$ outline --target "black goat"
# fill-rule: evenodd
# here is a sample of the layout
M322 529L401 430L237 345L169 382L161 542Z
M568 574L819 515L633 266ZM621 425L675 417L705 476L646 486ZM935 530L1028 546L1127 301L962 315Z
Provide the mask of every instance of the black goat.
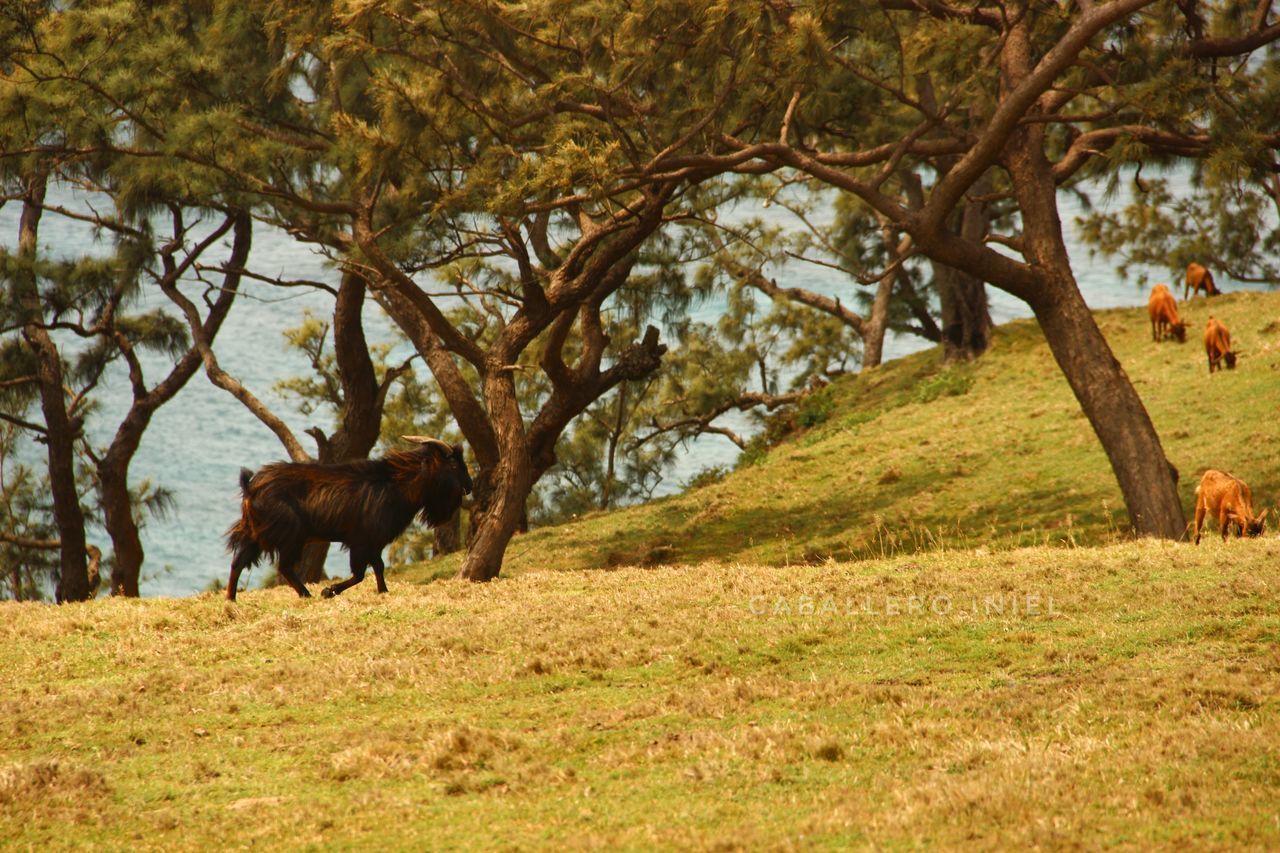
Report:
M404 530L417 512L430 527L449 521L473 486L461 449L436 439L419 436L403 436L420 446L408 451L391 451L385 458L333 464L281 462L267 465L255 474L246 469L241 470L242 516L227 532L228 548L233 554L226 598L235 600L240 573L266 554L278 555L279 572L301 597L311 596L294 572L306 544L318 541L341 543L350 550L351 578L323 589L323 595L329 598L362 581L368 566L373 566L379 592L387 592L381 550Z

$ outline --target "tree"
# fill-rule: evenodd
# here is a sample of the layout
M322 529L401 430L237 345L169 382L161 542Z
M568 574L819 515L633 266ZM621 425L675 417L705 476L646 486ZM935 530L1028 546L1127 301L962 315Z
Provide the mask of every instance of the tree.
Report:
M726 153L705 157L672 155L665 164L671 172L720 166L755 172L765 169L794 169L857 197L912 239L918 253L1009 292L1032 307L1055 357L1112 462L1135 532L1178 539L1186 529L1172 471L1144 407L1091 317L1073 278L1057 207L1058 186L1099 174L1113 164L1098 156L1112 147L1138 146L1166 157L1209 157L1216 147L1211 136L1176 126L1185 112L1185 86L1152 110L1146 96L1178 75L1196 80L1212 79L1212 68L1194 57L1245 56L1280 37L1280 28L1266 23L1271 4L1261 4L1243 34L1209 38L1195 32L1240 32L1230 10L1213 10L1209 26L1191 26L1197 7L1178 10L1143 0L1121 0L1069 9L1025 3L1000 7L958 7L946 3L882 0L787 14L797 48L778 56L773 76L792 90L784 116L766 112L744 132L722 134ZM1021 231L976 239L953 224L967 202L994 199L1011 202ZM900 175L908 162L920 180L918 196ZM1235 64L1232 77L1249 77L1251 62ZM1003 243L1013 254L997 252L990 243ZM1179 112L1158 109L1177 99Z
M329 463L367 457L378 440L388 396L396 382L410 370L410 359L397 366L386 365L387 346L371 347L367 344L362 317L367 287L362 277L349 271L344 274L336 294L332 324L307 315L302 326L286 331L291 345L307 354L313 371L312 376L295 378L278 383L280 388L298 396L304 416L327 409L332 415L331 435L316 425L306 429L317 443L317 462ZM308 546L296 571L304 584L323 580L328 543L314 543ZM419 430L408 426L399 434L416 434ZM314 461L304 454L292 461ZM332 331L333 352L326 351Z
M162 511L168 506L167 491L130 485L129 468L154 413L178 393L201 364L198 350L190 345L180 320L146 304L146 286L175 291L208 251L234 231L229 271L217 284L195 282L205 301L205 313L194 315L203 340L214 339L233 302L250 239L250 221L238 209L192 203L191 185L153 168L157 153L144 136L130 135L128 113L99 90L87 92L65 73L69 59L88 80L105 71L100 57L77 53L78 33L66 27L61 8L34 3L7 9L0 31L8 55L0 77L0 179L22 205L17 253L0 258L13 298L0 308L0 344L11 352L25 348L28 357L7 358L5 381L39 388L41 422L9 417L48 447L47 467L61 558L59 599L80 601L92 594L85 536L86 514L80 503L81 484L94 488L102 523L112 541L112 592L136 597L144 553L139 530L142 510ZM132 396L106 447L97 447L85 434L85 421L94 416L96 392L110 370L124 371ZM83 229L83 255L65 246L46 253L38 243L41 220L51 214ZM77 454L85 460L86 472L76 472ZM161 379L149 383L147 374L157 367Z
M38 184L29 183L25 193L19 253L5 264L17 301L3 332L21 328L30 375L20 356L9 360L6 382L24 384L35 378L40 389L41 423L9 417L49 447L48 468L62 556L59 595L62 600L82 600L91 594L85 535L86 518L80 503L76 457L82 454L92 471L90 484L96 491L105 529L113 541L111 590L117 594L136 596L144 552L139 532L141 507L163 512L169 503L164 490L141 493L130 486L129 467L155 411L178 393L201 363L196 349L187 345L176 319L155 311L129 312L141 295L142 281L152 276L160 288L176 287L176 280L232 227L234 214L203 238L188 245L188 226L175 206L172 238L153 250L148 227L136 228L105 214L79 214L46 201L43 176ZM43 259L36 248L38 224L46 209L89 222L122 238L115 255L67 260ZM84 423L94 412L93 396L104 377L118 363L125 365L132 401L105 448L97 448L85 435ZM238 283L229 275L201 320L204 337L214 338L235 296ZM145 350L174 359L160 381L149 385L141 356ZM83 343L69 348L54 335L71 335ZM247 251L247 230L239 235L237 250ZM75 168L73 160L55 166L58 170ZM148 269L146 259L158 259L160 268ZM12 338L5 343L12 349L20 343Z
M37 172L25 177L20 186L22 211L19 228L18 253L12 262L5 265L14 301L11 321L6 318L5 329L20 329L23 342L30 354L31 374L38 388L44 426L16 418L7 418L10 422L40 432L47 447L47 461L54 516L59 533L60 569L58 596L60 600L85 600L91 595L86 552L85 523L76 486L74 442L80 437L82 422L76 411L79 400L67 405L63 361L51 334L41 319L43 308L39 288L36 261L39 228L48 174ZM23 381L27 376L4 376L6 382Z
M262 50L233 94L237 120L226 121L227 102L208 112L187 111L168 139L174 157L208 168L237 193L257 194L274 220L307 240L330 247L358 272L427 362L478 462L477 490L463 575L480 581L497 575L506 543L520 523L533 484L555 464L555 445L567 426L593 402L622 382L640 380L656 369L665 349L654 326L629 345L615 346L603 327L607 301L628 281L641 246L676 214L667 213L699 177L636 182L622 173L700 136L689 120L719 98L736 67L732 43L743 23L733 19L710 31L686 18L666 21L656 39L682 45L688 62L708 60L705 79L676 94L660 85L664 73L642 39L611 47L609 34L646 23L643 11L576 9L566 20L549 6L530 9L453 2L406 17L390 7L372 3L335 22L266 4L191 34L197 55L219 56L227 44L252 43ZM519 388L527 371L547 388L535 411L523 412ZM484 325L475 328L452 321L440 301L468 303ZM417 276L444 267L448 292L436 296ZM217 123L217 144L194 132ZM698 108L686 102L696 88Z

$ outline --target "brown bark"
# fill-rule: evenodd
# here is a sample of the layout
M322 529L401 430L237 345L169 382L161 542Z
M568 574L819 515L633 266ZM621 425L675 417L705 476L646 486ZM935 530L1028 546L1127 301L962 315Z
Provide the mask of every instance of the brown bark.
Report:
M458 576L475 581L489 581L499 576L504 550L516 532L527 528L526 500L536 481L555 464L554 444L569 422L594 401L622 381L640 379L656 370L667 347L658 343L658 329L649 326L643 339L619 352L614 365L602 373L598 368L606 339L599 339L583 353L575 371L577 378L573 383L559 384L526 432L519 409L511 370L495 371L499 360L490 367L484 391L499 450L499 463L494 468L480 471L476 485L467 552ZM599 304L584 312L598 318Z
M989 346L992 327L984 282L962 271L941 263L933 263L933 272L940 299L943 359L946 364L972 360L984 353Z
M433 529L432 559L456 552L462 547L461 528L462 512L460 508L447 522Z
M378 440L383 406L390 381L398 373L394 371L387 381L379 385L370 356L362 321L362 314L367 287L365 279L354 271L344 271L335 304L332 330L335 359L342 388L342 407L336 431L328 438L318 429L309 430L318 442L318 461L327 463L366 458ZM329 543L317 542L306 546L295 572L304 584L321 582L327 578L324 567L330 548Z
M830 157L770 143L743 146L734 156L768 158L771 165L791 166L856 195L887 218L901 225L928 256L990 283L1026 301L1039 319L1052 351L1106 451L1126 501L1135 532L1177 539L1185 532L1185 518L1177 496L1174 476L1146 410L1111 352L1082 299L1069 266L1056 205L1055 175L1044 153L1044 123L1026 123L1024 118L1041 108L1041 100L1094 37L1106 27L1148 5L1152 0L1115 0L1109 4L1086 7L1052 47L1035 58L1030 47L1028 9L1011 16L1006 40L1000 47L1001 89L998 104L971 146L933 187L923 208L909 209L881 193L878 187L841 170ZM1002 161L1012 177L1023 222L1022 262L951 232L944 224L975 185L997 163Z
M141 367L128 341L119 335L118 343L128 363L134 398L105 453L97 462L105 528L112 541L114 562L111 585L112 594L136 598L140 593L140 576L145 554L129 491L129 468L155 412L178 393L202 365L199 347L194 343L177 362L166 377L149 390L145 386ZM222 287L201 328L204 340L211 344L216 337L238 291L241 270L247 258L251 242L251 223L247 215L239 214L227 217L224 225L195 247L180 264L174 262L173 253L180 241L176 240L161 252L164 270L161 288L173 287L181 275L206 250L234 226L235 236ZM175 232L180 236L185 230L179 222Z
M1032 307L1056 359L1107 455L1125 500L1132 529L1139 534L1179 540L1185 536L1186 518L1176 489L1177 473L1166 457L1151 419L1121 365L1115 358L1068 271L1047 284L1043 297L1032 302Z
M114 561L111 583L111 594L137 598L140 593L139 585L141 569L145 557L145 553L130 498L128 484L128 470L130 458L121 455L120 460L98 466L104 526L111 539Z
M943 362L950 364L976 359L988 349L993 324L989 312L985 281L967 271L964 267L951 265L931 255L930 260L934 284L939 296L940 319L939 340L943 346ZM941 221L940 226L971 245L982 245L989 229L990 220L986 202L968 196L960 208ZM920 210L925 204L923 188L917 176L907 181L907 194L913 207ZM990 178L985 173L974 183L973 194L989 192L991 186ZM939 160L941 174L947 175L958 162L956 157L944 157ZM932 88L923 80L921 88L927 103L933 103Z
M983 354L988 348L993 325L990 317L985 282L965 270L934 263L935 277L939 288L943 337L944 363L953 363L972 360ZM990 219L987 203L972 196L991 192L990 175L983 175L974 185L971 193L952 220L958 220L958 226L954 228L960 238L970 243L981 244L989 233Z
M476 483L475 498L476 508L472 514L468 547L458 576L473 581L488 581L498 577L507 544L515 533L524 514L526 501L534 483L533 466L523 419L520 414L512 370L504 370L501 360L488 365L485 393L500 455L498 464L489 472L482 471Z
M886 222L882 222L881 232L884 244L893 254L888 258L889 266L879 280L870 311L864 321L861 331L863 347L862 369L875 368L882 364L884 343L888 326L889 312L893 294L899 274L898 264L909 248L909 238L895 244L893 228Z
M56 344L40 322L43 312L35 271L27 266L36 261L39 226L47 183L47 174L41 173L26 180L19 230L19 256L25 267L14 277L18 300L26 319L22 335L37 359L37 372L45 431L44 438L48 451L48 468L55 521L59 531L60 549L60 575L55 596L59 602L88 600L92 594L86 555L85 521L77 492L74 465L74 443L79 437L80 423L67 411L61 355Z
M1151 419L1119 362L1114 356L1079 291L1071 269L1057 206L1055 180L1045 153L1044 125L1035 124L1021 127L1011 135L1004 155L1022 216L1024 251L1039 281L1029 300L1054 356L1108 456L1126 502L1132 528L1138 534L1177 539L1185 535L1186 520L1176 489L1175 470L1166 458ZM1001 60L1002 84L1006 90L1016 88L1030 75L1033 62L1027 20L1014 23Z

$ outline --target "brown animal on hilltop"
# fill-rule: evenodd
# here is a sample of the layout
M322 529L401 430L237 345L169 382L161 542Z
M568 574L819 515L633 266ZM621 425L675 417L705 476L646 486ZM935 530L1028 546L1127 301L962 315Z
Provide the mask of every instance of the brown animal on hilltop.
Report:
M1263 531L1267 509L1255 517L1253 513L1251 489L1241 480L1221 471L1210 469L1205 472L1196 490L1196 504L1194 525L1195 545L1200 543L1202 525L1206 512L1214 515L1218 520L1223 541L1227 540L1230 528L1234 525L1239 536L1258 537Z
M1211 374L1225 363L1226 369L1234 369L1238 355L1232 351L1230 334L1225 325L1211 316L1208 320L1204 336L1204 342L1209 366L1209 370Z
M422 436L403 436L420 446L408 451L392 451L384 458L332 464L310 463L277 463L266 466L255 474L246 469L241 470L242 516L227 532L228 549L234 552L226 597L235 601L239 575L266 554L279 555L279 572L301 597L311 596L294 571L308 541L340 542L349 549L352 577L322 590L328 598L362 581L367 567L373 567L379 593L387 592L381 550L406 528L416 513L432 527L450 520L473 485L460 447Z
M1155 342L1171 336L1179 342L1186 342L1186 323L1181 321L1178 314L1175 298L1166 285L1157 283L1149 296L1148 311L1151 322L1153 339Z
M1188 299L1188 294L1194 295L1204 288L1207 297L1219 295L1221 292L1217 287L1210 271L1205 267L1195 262L1191 262L1188 266L1186 273L1186 279L1184 289L1184 301Z

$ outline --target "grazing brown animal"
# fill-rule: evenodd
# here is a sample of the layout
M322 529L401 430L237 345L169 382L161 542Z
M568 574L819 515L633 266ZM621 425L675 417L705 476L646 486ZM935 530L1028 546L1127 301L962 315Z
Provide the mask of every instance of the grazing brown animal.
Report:
M1209 366L1209 370L1211 374L1225 363L1226 369L1234 369L1238 355L1232 351L1230 334L1226 327L1221 322L1210 316L1207 323L1204 338L1204 342Z
M1263 531L1267 509L1255 517L1253 513L1251 489L1242 480L1221 471L1211 469L1206 471L1196 489L1196 504L1194 525L1195 545L1200 543L1201 529L1206 513L1212 513L1218 520L1222 537L1226 541L1231 527L1236 526L1238 536L1258 537Z
M242 516L227 533L228 548L234 553L226 597L235 600L240 573L267 553L279 555L279 572L301 597L311 596L294 571L306 543L320 541L341 543L349 549L352 577L324 589L322 594L329 598L362 581L369 566L373 568L379 593L387 592L381 550L406 528L416 513L432 528L450 519L474 487L459 446L452 446L436 439L419 436L403 436L420 446L408 451L392 451L384 458L332 464L310 463L274 463L256 472L241 470Z
M1188 299L1188 294L1194 295L1204 288L1207 297L1218 295L1222 292L1218 289L1211 273L1207 268L1196 262L1191 262L1188 266L1186 273L1186 279L1184 289L1184 302Z
M1177 310L1175 297L1165 284L1156 284L1151 293L1148 304L1148 312L1151 321L1153 340L1158 341L1171 336L1179 342L1186 342L1186 323L1181 321Z

